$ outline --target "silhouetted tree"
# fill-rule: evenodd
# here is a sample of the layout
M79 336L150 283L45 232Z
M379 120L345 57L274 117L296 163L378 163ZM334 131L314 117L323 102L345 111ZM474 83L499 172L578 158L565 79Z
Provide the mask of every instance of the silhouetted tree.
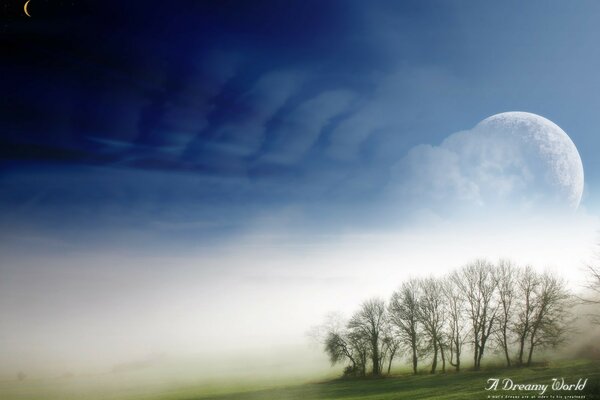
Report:
M600 268L593 265L587 265L587 272L588 278L584 287L587 289L587 293L583 296L579 298L582 304L593 307L596 309L588 314L591 318L591 322L595 324L600 324L600 315L597 307L600 306Z
M386 360L387 362L387 374L390 374L393 361L397 354L400 347L400 341L398 337L394 334L393 330L388 318L384 328L382 344L382 350L381 365L380 370L383 371L383 365Z
M357 364L352 351L351 350L351 345L347 340L344 334L339 332L328 332L325 343L325 350L329 357L331 364L334 365L347 359L352 363L353 370L356 369Z
M348 324L348 328L352 334L362 339L363 337L370 345L369 350L369 354L371 358L372 366L372 374L377 376L381 374L381 363L383 340L383 335L386 322L386 307L384 301L378 298L374 298L364 302L356 313L353 315Z
M485 349L495 323L498 306L495 297L497 286L497 281L493 272L493 265L484 259L479 259L465 266L458 271L458 277L456 283L466 300L467 308L467 315L470 322L474 353L474 370L480 368Z
M539 284L535 293L535 300L533 306L534 310L529 337L529 352L527 362L527 366L531 365L534 348L547 346L554 347L558 345L564 341L569 320L568 315L568 311L570 295L567 290L565 281L551 273L546 272L540 275Z
M325 323L314 330L311 334L317 340L322 343L332 365L340 363L347 363L345 370L345 374L354 375L365 375L368 350L368 343L347 329L347 324L339 314L330 314L326 319Z
M524 269L519 272L516 287L517 293L516 316L516 322L513 329L517 336L518 344L518 356L517 360L519 365L523 365L523 360L526 342L532 328L535 308L535 296L538 291L538 287L540 283L539 277L532 267L528 265Z
M465 296L462 295L457 284L457 280L460 279L459 274L455 272L447 277L443 283L443 290L447 311L447 327L450 358L449 363L459 372L460 366L462 350L466 337L465 319L464 315L465 307Z
M418 310L418 317L428 338L429 348L433 354L432 357L431 373L435 373L437 367L438 353L443 350L442 343L442 337L445 314L443 300L443 291L441 281L433 278L428 278L419 281L422 295L420 296Z
M417 374L419 348L420 348L420 336L421 328L419 320L419 309L420 287L417 279L411 279L406 282L402 283L400 289L393 293L391 299L389 307L389 315L391 324L396 328L396 333L401 344L410 351L413 373Z
M496 337L506 359L507 366L510 367L511 363L509 348L511 340L511 329L514 322L514 312L517 292L516 287L517 268L509 260L500 260L496 268L495 272L498 285L498 297L499 307L497 320L498 324L496 332Z
M512 366L511 349L517 343L517 364L530 366L536 349L558 345L564 342L570 321L569 310L572 303L565 281L548 272L539 274L530 266L521 268L506 260L500 260L496 266L480 258L442 278L410 279L402 284L392 295L387 307L382 299L375 298L365 301L346 323L340 318L331 318L319 329L321 340L332 364L346 363L345 374L366 375L370 363L373 375L381 375L386 366L389 375L393 361L402 348L411 355L413 372L417 374L419 357L432 356L431 373L436 373L439 356L444 372L447 360L456 370L460 370L464 344L472 338L474 368L479 369L492 334L501 348L508 367ZM600 274L592 272L592 278L598 280L600 289Z
M356 363L353 374L362 376L366 375L368 359L370 354L370 343L367 337L366 337L360 332L349 330L347 334L347 338L354 356Z

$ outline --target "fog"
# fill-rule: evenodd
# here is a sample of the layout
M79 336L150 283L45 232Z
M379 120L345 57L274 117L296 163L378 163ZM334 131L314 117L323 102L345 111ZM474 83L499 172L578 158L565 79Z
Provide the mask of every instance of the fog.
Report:
M187 359L204 360L213 372L234 367L225 362L247 354L245 365L281 362L296 366L311 364L314 371L328 370L328 363L318 346L307 337L307 332L333 310L348 315L364 299L373 296L387 297L408 276L441 275L477 257L486 257L492 260L507 257L520 264L531 264L539 269L550 268L567 278L573 291L579 291L585 277L584 265L592 260L597 240L597 219L581 212L552 222L534 217L530 220L501 218L457 223L437 221L393 231L351 232L335 235L298 233L284 226L257 227L211 247L191 247L186 252L166 246L126 247L114 245L67 247L59 253L34 246L39 237L15 236L3 243L0 286L0 310L3 328L0 335L1 376L14 379L18 370L35 377L107 372L119 365L136 365L145 361ZM289 356L290 351L301 356Z

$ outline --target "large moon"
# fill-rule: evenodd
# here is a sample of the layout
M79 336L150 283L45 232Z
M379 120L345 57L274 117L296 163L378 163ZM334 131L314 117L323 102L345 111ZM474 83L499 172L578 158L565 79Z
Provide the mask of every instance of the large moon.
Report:
M484 164L488 162L488 167L481 170L483 174L491 172L519 176L521 180L521 188L513 187L511 196L520 202L528 201L533 208L542 205L557 206L575 209L580 205L584 184L584 170L578 150L572 140L558 125L547 119L535 114L524 112L504 112L484 119L473 129L474 133L491 146L488 156L481 159ZM478 178L485 179L485 175Z

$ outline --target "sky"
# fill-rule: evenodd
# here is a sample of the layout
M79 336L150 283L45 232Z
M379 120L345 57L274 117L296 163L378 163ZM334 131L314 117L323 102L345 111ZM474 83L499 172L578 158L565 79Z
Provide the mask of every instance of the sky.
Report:
M60 353L66 366L78 359L137 357L157 351L204 351L209 340L222 340L238 320L244 334L238 345L297 342L310 325L333 309L350 309L366 296L389 293L408 274L445 271L478 256L508 256L520 261L576 270L596 240L600 180L597 106L600 102L600 54L597 50L599 7L598 2L520 1L445 2L437 1L307 1L291 3L270 1L68 2L30 0L30 19L22 14L20 2L7 2L2 10L0 134L0 279L1 313L11 327L0 338L0 353L13 359L56 361ZM567 133L579 152L586 178L579 209L562 213L535 207L506 211L516 204L506 201L502 210L465 199L463 186L455 185L438 154L489 116L508 111L525 111L546 117ZM283 328L280 321L294 308L297 319ZM458 172L473 171L474 163L466 163ZM433 183L438 179L446 185L441 193ZM486 186L495 197L496 179Z

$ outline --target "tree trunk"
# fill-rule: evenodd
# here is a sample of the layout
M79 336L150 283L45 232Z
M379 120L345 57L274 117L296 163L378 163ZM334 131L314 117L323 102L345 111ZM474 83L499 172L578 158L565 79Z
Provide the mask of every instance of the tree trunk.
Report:
M534 348L534 344L532 343L530 348L529 351L527 363L527 364L525 365L530 366L532 361L532 356Z
M417 354L416 335L413 335L412 348L412 356L413 372L415 375L417 374L418 360Z
M456 347L456 361L455 368L457 372L460 371L460 357L461 353L459 340L457 338Z
M389 362L388 363L387 374L390 375L391 367L393 359L395 355L396 350L394 349L390 354Z
M378 344L375 340L373 344L372 342L372 360L373 368L372 372L374 376L379 376L380 374L380 362L378 348Z
M521 335L519 343L519 350L518 361L519 365L523 365L523 360L525 341L526 337L525 335Z
M529 352L528 355L527 364L525 365L529 366L531 365L533 352L534 350L535 343L535 339L536 329L534 329L531 335Z
M453 340L451 340L450 345L450 357L449 361L450 365L454 367L457 372L460 370L460 353L458 341L457 339L456 343L456 350L454 350L454 345ZM454 356L455 354L456 356L456 362L453 362Z
M442 372L445 372L446 364L444 349L444 348L441 342L439 342L440 356L441 354L442 362Z
M525 311L526 310L524 325L521 332L520 337L519 355L518 360L520 366L524 365L523 364L523 360L524 350L526 338L530 328L529 323L530 296L529 292L526 295Z
M503 346L507 364L507 367L511 367L511 363L509 354L507 338L506 325L503 330Z
M478 361L477 365L477 369L480 369L481 365L481 361L483 357L484 353L484 349L482 346L479 351Z
M357 363L356 361L348 351L345 351L346 356L348 357L352 364L352 369L354 374L356 374L358 372L356 366L357 368Z
M431 369L430 373L433 374L435 373L437 366L437 362L438 350L437 341L434 341L433 345L434 347L434 354Z

